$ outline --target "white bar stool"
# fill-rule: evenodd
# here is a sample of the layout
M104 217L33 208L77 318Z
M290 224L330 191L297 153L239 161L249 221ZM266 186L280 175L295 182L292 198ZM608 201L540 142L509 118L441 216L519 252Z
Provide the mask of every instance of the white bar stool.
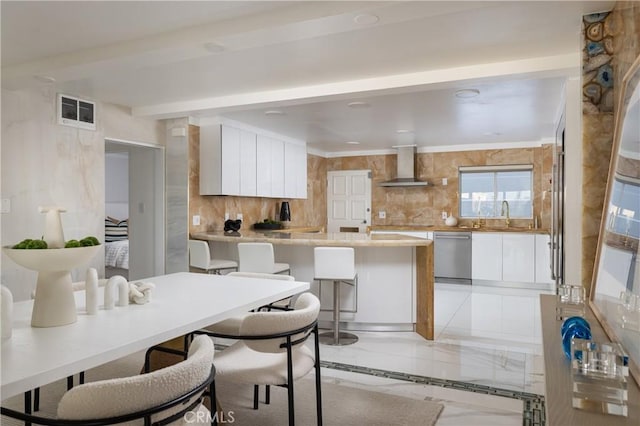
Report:
M238 243L239 272L251 272L273 274L285 273L290 274L290 265L287 263L281 263L275 262L274 250L272 243Z
M229 269L238 270L238 263L232 260L220 259L212 259L208 242L201 240L189 240L188 243L190 266L196 268L204 270L207 273L211 273L220 274L220 271Z
M358 341L358 337L352 333L342 332L339 329L340 311L340 283L342 282L354 286L357 292L357 274L355 270L355 253L353 248L341 247L314 247L314 280L318 280L321 286L323 280L332 280L334 285L333 298L333 331L320 334L320 343L331 345L349 345ZM356 294L356 306L357 304L357 293Z

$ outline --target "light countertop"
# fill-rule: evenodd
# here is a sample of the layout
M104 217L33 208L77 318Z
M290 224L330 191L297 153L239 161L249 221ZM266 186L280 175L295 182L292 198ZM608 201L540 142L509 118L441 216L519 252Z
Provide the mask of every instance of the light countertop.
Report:
M219 231L192 233L190 238L222 242L269 242L273 244L288 245L327 246L372 247L381 247L424 246L433 243L429 240L400 235L390 234L343 233L324 233L320 232L310 233L280 230L279 232L259 232L246 230L236 234Z

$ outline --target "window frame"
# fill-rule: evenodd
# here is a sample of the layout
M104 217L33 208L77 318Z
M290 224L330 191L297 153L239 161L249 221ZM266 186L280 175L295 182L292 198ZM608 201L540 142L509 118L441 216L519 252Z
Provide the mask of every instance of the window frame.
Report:
M495 219L503 217L497 214L500 210L499 205L503 199L499 198L500 191L497 186L498 174L506 172L517 172L526 171L530 172L530 208L528 216L514 216L510 214L511 219L533 220L534 214L534 169L533 164L519 164L515 165L472 166L458 166L458 214L460 218L467 219L478 218L478 215L464 216L463 213L462 187L463 183L463 174L484 173L493 173L493 190L494 200L486 202L493 203L493 215L489 216L483 216L484 219Z

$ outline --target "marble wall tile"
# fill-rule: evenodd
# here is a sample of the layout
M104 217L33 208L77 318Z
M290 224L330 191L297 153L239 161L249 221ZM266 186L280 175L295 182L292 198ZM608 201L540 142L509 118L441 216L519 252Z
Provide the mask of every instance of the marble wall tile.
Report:
M442 210L458 217L458 190L459 186L458 173L458 166L520 164L534 164L534 212L541 220L540 227L548 227L550 215L550 196L545 198L543 203L541 192L551 174L553 151L551 145L536 148L427 153L419 153L416 157L416 173L419 178L426 180L431 184L427 187L407 188L385 188L377 185L396 176L396 155L383 155L331 158L326 160L328 170L343 170L366 169L372 171L372 222L373 226L386 225L421 225L442 224L441 214ZM513 225L525 227L532 221L528 220L514 220ZM497 225L503 222L499 219L489 219L488 225ZM380 211L386 211L386 219L380 219L376 213ZM461 220L461 224L471 225L471 220ZM442 178L447 178L447 185L442 185Z

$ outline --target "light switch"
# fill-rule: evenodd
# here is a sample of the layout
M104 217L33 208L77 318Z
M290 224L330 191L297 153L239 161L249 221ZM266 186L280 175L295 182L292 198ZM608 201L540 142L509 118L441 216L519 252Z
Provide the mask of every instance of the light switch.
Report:
M379 211L379 218L381 219L385 219L386 217L386 212L384 211Z
M447 186L448 184L448 179L446 178L442 178L442 184L443 186Z
M196 226L200 225L200 216L198 215L194 215L192 219L192 222L194 226Z

